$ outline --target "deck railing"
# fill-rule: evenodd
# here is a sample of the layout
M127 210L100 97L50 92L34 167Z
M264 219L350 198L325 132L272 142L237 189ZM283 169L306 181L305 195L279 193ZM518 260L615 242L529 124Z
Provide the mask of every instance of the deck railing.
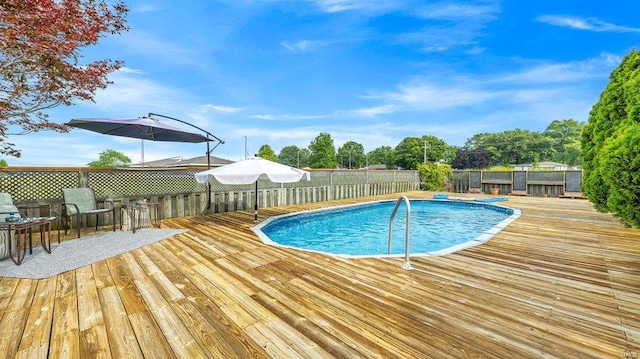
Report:
M33 167L5 167L0 170L0 192L8 192L18 206L26 209L32 217L48 215L51 210L59 208L62 200L61 188L90 187L94 189L98 198L112 200L117 208L116 218L111 220L119 221L121 205L144 198L161 204L163 218L183 217L210 212L223 212L252 209L255 201L255 185L228 186L213 182L211 188L211 206L207 208L207 186L196 182L193 174L202 170L197 168L147 169L48 168ZM286 184L280 184L260 180L258 186L258 201L261 208L394 193L419 189L419 177L417 171L337 170L310 170L312 180Z

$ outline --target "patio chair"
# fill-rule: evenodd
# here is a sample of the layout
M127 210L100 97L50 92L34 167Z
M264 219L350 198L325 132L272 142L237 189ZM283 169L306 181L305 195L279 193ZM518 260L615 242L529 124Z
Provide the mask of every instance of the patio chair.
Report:
M76 217L77 237L80 238L80 232L81 216L96 215L96 220L95 229L98 230L98 224L99 214L103 213L103 222L104 220L104 214L111 212L112 214L112 219L113 231L115 231L115 207L112 201L106 200L100 201L96 199L94 190L90 188L71 188L67 189L62 189L63 197L63 209L62 214L66 217L68 221L73 217ZM67 233L68 226L65 226L65 236Z
M17 208L13 203L11 195L7 193L0 193L0 221L5 221L5 219L8 215L13 214L17 215L18 217L22 217L22 216ZM0 231L0 259L9 257L9 247L7 241L8 238L6 229L5 230Z

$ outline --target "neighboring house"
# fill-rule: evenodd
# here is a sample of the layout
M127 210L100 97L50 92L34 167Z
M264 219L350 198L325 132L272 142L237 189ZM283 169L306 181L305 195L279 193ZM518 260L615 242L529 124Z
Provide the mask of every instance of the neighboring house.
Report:
M179 161L183 160L185 158L178 156L174 157L172 157L164 159L153 161L146 161L143 163L132 164L128 167L133 168L159 168L166 167L170 165Z
M547 161L543 161L538 163L535 165L530 163L526 164L518 164L514 166L514 170L517 171L541 170L568 170L570 166L565 164Z
M207 170L207 156L201 156L188 159L178 156L164 159L142 163L133 164L128 167L133 168L160 168L183 167L199 167ZM214 156L210 156L210 164L211 168L218 167L229 164L234 162L232 161Z
M208 165L206 156L201 156L188 159L184 159L175 163L166 167L202 167L206 169ZM233 163L234 161L229 160L213 156L210 156L210 165L212 168L216 167L220 167L229 164Z

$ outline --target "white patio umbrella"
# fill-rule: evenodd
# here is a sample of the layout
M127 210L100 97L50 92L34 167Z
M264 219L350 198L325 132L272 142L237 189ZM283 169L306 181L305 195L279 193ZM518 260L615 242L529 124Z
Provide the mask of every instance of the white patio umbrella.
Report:
M277 183L290 183L297 182L306 176L306 180L310 180L310 173L305 171L261 158L257 157L240 161L213 169L194 174L195 178L198 183L208 183L214 179L222 184L237 185L244 185L254 183L256 187L255 194L254 219L257 223L258 213L258 180L262 179Z

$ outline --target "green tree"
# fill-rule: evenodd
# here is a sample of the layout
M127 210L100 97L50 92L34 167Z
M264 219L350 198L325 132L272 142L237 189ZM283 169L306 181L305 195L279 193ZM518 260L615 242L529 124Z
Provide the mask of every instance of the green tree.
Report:
M413 170L417 169L417 165L423 162L423 143L420 138L414 137L406 137L397 145L394 151L394 164L402 169Z
M6 167L8 166L8 162L7 164L6 160L2 159L1 161L0 159L0 167Z
M517 129L513 130L509 130L499 133L485 133L477 134L467 140L465 146L470 149L474 149L478 147L482 147L491 154L491 159L492 165L513 165L523 163L534 163L543 160L551 160L555 152L553 148L554 140L546 136L539 132L533 132L528 130Z
M571 166L582 166L581 144L580 140L570 143L564 144L564 152L562 156L562 160L558 160L557 162L565 163Z
M278 162L294 167L301 168L308 167L308 161L310 153L307 148L300 148L296 146L285 146L281 151L278 157Z
M47 110L61 105L68 106L77 100L93 100L97 90L106 88L110 83L107 76L123 66L121 61L101 60L91 62L83 61L84 48L94 46L106 35L120 33L127 30L126 17L128 10L124 2L99 0L81 0L67 1L45 0L34 1L16 0L3 0L0 5L0 153L20 158L20 152L13 143L4 142L8 134L7 130L10 125L20 129L16 132L23 134L42 130L67 131L67 126L48 121Z
M414 137L407 137L400 142L396 147L394 153L395 165L404 169L417 169L417 165L425 162L425 148L426 150L426 160L429 162L439 162L444 161L449 156L450 148L444 141L434 136L429 136L425 135L420 138Z
M556 120L552 121L542 134L552 139L554 143L553 146L555 153L552 160L558 162L574 166L581 165L581 160L579 154L579 150L582 131L585 125L584 123L571 119L567 119L563 120Z
M512 165L524 163L536 163L542 160L550 160L553 156L553 140L545 136L538 132L533 132L528 130L516 129L503 132L503 145L501 146L502 156L500 163L504 165Z
M300 162L299 167L297 168L302 168L309 167L309 160L311 153L309 149L307 148L300 148L299 156Z
M451 145L447 145L445 150L444 157L443 156L442 162L446 163L450 165L453 161L455 159L458 148L458 146Z
M324 168L331 169L336 168L336 158L335 153L336 153L332 137L329 133L321 133L309 144L309 150L310 152L308 165L312 168Z
M502 156L501 155L500 147L502 144L503 139L500 134L496 133L479 133L474 135L466 141L464 147L471 151L472 151L478 148L482 148L489 154L491 161L490 161L492 166L498 163Z
M434 136L429 136L425 135L421 137L423 154L423 160L420 162L424 162L424 157L425 149L426 147L426 156L427 162L447 162L452 160L452 156L456 152L450 153L451 149L446 143L445 141Z
M351 169L356 168L361 168L365 166L366 159L364 152L364 147L362 144L352 141L348 141L342 146L338 150L336 156L336 160L339 164L341 168L347 168Z
M269 145L265 144L260 147L260 148L257 155L262 158L265 159L272 161L277 161L277 157L274 151Z
M394 168L394 150L389 146L381 146L371 151L367 154L368 158L368 165L384 164L388 168Z
M302 158L302 162L300 157L302 149L297 146L290 145L292 146L283 146L278 155L278 162L279 162L288 166L301 168L304 167L304 158Z
M640 227L640 150L640 52L633 50L610 75L610 82L602 93L598 102L593 106L587 123L582 133L581 144L584 174L583 183L583 192L599 211L610 212L625 224Z
M106 168L127 167L131 164L131 160L126 156L122 153L117 151L108 149L100 153L99 158L97 161L90 162L87 166L91 167Z

